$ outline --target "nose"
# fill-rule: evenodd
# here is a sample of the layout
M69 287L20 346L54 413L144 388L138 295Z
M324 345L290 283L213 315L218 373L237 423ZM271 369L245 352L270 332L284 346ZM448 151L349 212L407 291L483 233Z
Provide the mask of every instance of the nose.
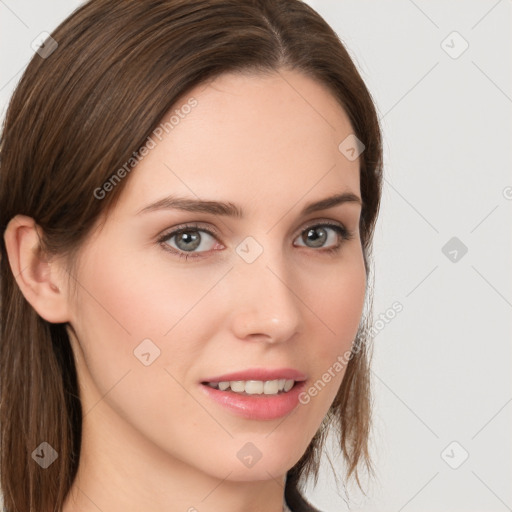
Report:
M230 295L233 299L230 305L231 309L231 326L234 335L241 339L265 340L270 343L277 343L285 341L291 338L302 329L301 322L303 316L301 312L302 300L294 289L292 270L281 251L274 251L271 255L269 250L265 249L261 255L252 263L248 263L241 258L235 260L235 267L230 274Z

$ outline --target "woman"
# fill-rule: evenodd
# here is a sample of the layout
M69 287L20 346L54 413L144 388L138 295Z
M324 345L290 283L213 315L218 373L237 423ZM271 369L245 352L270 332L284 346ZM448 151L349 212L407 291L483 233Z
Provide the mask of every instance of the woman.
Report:
M371 241L380 201L382 163L380 129L371 96L338 37L316 12L299 0L91 0L79 8L54 31L47 51L33 57L10 102L2 135L0 185L2 321L1 328L1 481L6 511L240 511L316 510L300 493L307 476L318 474L319 459L328 427L335 426L347 465L346 478L357 475L361 464L372 470L367 447L370 424L369 350L366 329L371 323L369 282Z

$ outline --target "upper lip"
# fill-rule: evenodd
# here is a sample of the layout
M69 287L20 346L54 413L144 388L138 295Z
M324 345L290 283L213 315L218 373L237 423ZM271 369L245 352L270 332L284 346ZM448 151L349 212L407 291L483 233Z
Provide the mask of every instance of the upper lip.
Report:
M306 380L306 375L296 369L290 368L278 368L274 369L260 368L254 368L241 371L229 373L217 376L213 376L202 380L202 382L215 382L238 381L246 381L250 380L265 381L281 379L300 381Z

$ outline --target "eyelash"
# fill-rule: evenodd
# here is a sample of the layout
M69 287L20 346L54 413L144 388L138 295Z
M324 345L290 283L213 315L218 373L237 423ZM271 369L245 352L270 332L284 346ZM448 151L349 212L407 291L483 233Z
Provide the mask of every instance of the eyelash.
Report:
M199 224L192 223L181 226L169 232L163 234L157 241L162 247L164 250L168 251L177 256L186 260L190 257L192 259L205 257L199 255L202 253L183 252L171 247L164 242L183 232L190 231L202 231L207 233L216 239L217 237L216 233L199 225ZM332 247L325 249L320 248L316 251L322 252L329 255L338 253L344 242L354 238L354 233L348 230L342 225L336 223L326 222L321 222L321 223L309 225L302 230L300 234L310 229L314 228L327 227L333 229L342 239L338 244ZM204 252L211 252L209 251L201 251Z

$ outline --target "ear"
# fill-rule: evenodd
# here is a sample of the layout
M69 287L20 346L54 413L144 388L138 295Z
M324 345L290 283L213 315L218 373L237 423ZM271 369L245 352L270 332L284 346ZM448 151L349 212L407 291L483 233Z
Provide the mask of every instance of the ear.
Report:
M16 281L25 298L42 318L51 323L62 323L70 321L65 281L62 277L65 272L57 272L60 268L52 267L42 249L39 235L42 231L32 218L24 215L17 215L9 221L4 234L5 245L10 266Z

